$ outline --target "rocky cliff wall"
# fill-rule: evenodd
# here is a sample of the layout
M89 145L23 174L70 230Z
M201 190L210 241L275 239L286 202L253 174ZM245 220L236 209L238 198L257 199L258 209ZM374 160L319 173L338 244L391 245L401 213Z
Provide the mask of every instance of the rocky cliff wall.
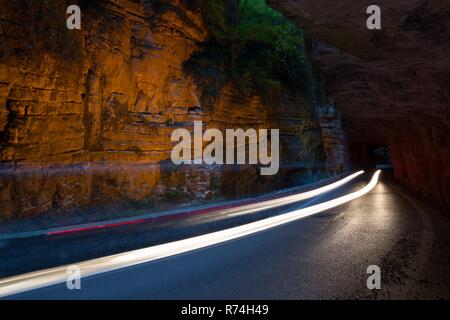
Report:
M343 114L346 132L351 141L384 145L388 146L397 179L414 191L444 206L450 206L450 172L448 165L450 158L450 142L448 133L450 126L450 15L450 5L448 1L436 0L386 0L377 2L381 9L382 17L382 29L373 31L366 28L366 8L374 2L346 0L336 2L325 0L304 0L300 1L268 0L269 4L284 13L318 40L315 58L326 80L327 91Z
M0 96L0 159L2 163L0 178L0 218L12 218L37 214L50 210L63 210L124 200L140 201L150 198L183 195L196 198L207 197L216 189L230 196L238 196L304 182L326 171L341 171L345 152L341 143L334 139L334 126L339 127L338 118L319 116L302 95L282 90L266 101L259 97L238 98L230 85L222 92L218 102L210 106L202 105L199 99L201 93L190 76L183 72L183 64L206 36L201 15L186 8L182 1L173 0L166 6L157 6L155 1L114 0L82 2L82 30L69 31L66 27L64 13L70 1L1 1ZM281 128L281 154L283 167L279 176L263 180L253 168L245 168L238 177L234 168L200 167L174 167L169 160L173 144L169 138L175 128L191 128L195 120L204 121L205 127L230 128Z

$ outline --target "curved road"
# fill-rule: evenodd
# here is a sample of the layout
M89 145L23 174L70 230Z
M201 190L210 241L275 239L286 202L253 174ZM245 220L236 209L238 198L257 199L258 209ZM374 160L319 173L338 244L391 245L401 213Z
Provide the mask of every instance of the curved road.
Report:
M401 297L415 289L412 280L428 259L433 239L433 229L430 220L421 207L386 181L382 178L377 186L368 194L349 203L306 218L238 239L163 259L81 279L82 290L68 290L65 283L35 290L9 297L16 299L330 299L353 298ZM84 248L105 246L104 254L112 254L106 241L120 238L135 242L155 226L137 225L114 230L59 237L54 239L34 240L35 259L46 250L48 255L63 250L68 255L72 252L82 252ZM273 215L327 201L360 189L371 178L367 175L345 186L309 201L297 203L277 210L269 210ZM382 291L369 291L366 285L366 270L371 265L380 265L382 274ZM208 223L214 226L217 222L215 217L190 218L180 226L163 226L178 231L197 225L200 220L202 226ZM9 254L20 253L20 243L10 248ZM84 261L86 257L82 255L73 255L76 261ZM9 266L4 259L0 264L1 268ZM9 267L17 266L20 262L11 261ZM30 248L30 243L23 242L23 247ZM63 261L64 255L55 253Z

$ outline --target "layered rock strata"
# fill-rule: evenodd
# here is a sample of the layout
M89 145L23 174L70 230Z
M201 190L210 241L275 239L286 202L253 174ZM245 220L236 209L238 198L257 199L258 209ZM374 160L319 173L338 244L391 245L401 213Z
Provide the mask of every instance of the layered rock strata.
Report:
M219 100L213 106L200 103L201 90L192 78L183 71L183 64L207 36L200 13L189 10L182 1L172 0L169 7L158 7L151 1L118 0L82 2L82 30L69 31L66 27L64 13L70 1L1 1L0 96L0 219L34 215L53 209L63 210L122 200L139 201L149 198L182 194L197 198L209 197L212 191L235 197L307 181L326 171L324 167L328 157L328 169L335 172L342 169L339 153L346 153L334 139L328 123L335 123L322 114L318 116L303 95L282 90L267 101L257 96L242 99L235 94L231 84L222 90ZM235 168L172 166L169 159L173 144L170 138L175 128L192 129L193 121L203 121L205 128L280 128L282 167L280 175L264 180L251 168L242 169L246 172L236 177Z

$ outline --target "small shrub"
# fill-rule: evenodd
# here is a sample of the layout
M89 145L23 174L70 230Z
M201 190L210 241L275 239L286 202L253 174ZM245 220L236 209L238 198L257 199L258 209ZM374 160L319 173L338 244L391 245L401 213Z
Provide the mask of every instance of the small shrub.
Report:
M320 91L315 70L311 64L308 53L309 39L305 33L281 14L268 6L264 0L187 0L189 7L194 10L201 10L209 30L209 38L191 57L184 65L185 71L193 74L199 86L204 89L202 100L207 105L211 104L217 97L225 84L232 83L245 95L257 94L263 97L271 94L277 88L283 86L289 88L300 88L314 100Z

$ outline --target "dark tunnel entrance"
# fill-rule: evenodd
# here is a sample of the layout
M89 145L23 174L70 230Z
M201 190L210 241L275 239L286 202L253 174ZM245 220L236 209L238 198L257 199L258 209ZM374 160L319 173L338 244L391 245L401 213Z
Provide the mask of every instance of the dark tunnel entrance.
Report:
M392 167L388 147L384 145L359 142L351 141L349 144L349 148L350 160L354 168L368 168L391 169Z

